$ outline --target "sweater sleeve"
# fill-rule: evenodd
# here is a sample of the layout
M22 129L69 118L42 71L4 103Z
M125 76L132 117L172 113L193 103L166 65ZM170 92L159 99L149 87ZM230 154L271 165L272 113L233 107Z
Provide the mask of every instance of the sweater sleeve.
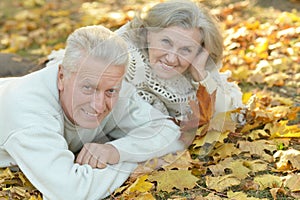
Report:
M117 139L110 142L109 143L115 146L118 150L120 154L120 162L124 161L135 162L142 162L155 157L159 157L166 154L184 149L184 145L179 141L180 133L180 129L168 116L163 114L152 106L146 102L137 95L133 95L130 99L122 99L125 101L119 103L115 113L114 114L117 128L116 128L109 134Z
M216 90L216 94L215 113L225 112L233 110L240 107L243 107L242 98L242 94L239 87L234 82L230 82L227 80L231 75L230 71L222 72L224 73L219 73L218 71L214 70L215 71L208 72L208 73L207 77L203 80L199 82L195 82L194 80L191 81L193 86L196 88L198 88L200 84L205 87L208 93L211 94Z
M26 176L37 189L41 191L45 199L55 200L78 199L82 199L97 200L106 197L122 184L128 177L131 172L135 169L136 165L135 163L120 163L116 165L111 165L104 169L93 169L88 165L82 165L74 164L74 154L67 149L67 145L63 137L57 133L51 133L46 130L42 130L37 133L37 127L33 127L33 128L20 131L10 136L4 145L6 150L16 162Z

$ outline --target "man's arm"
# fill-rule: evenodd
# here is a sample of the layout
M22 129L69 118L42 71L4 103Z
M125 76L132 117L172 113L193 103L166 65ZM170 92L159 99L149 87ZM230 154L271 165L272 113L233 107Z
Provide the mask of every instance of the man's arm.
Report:
M135 91L129 83L124 82L122 88L123 93L120 95L120 99L115 109L113 110L110 122L114 121L116 127L110 131L109 135L117 139L108 143L117 148L120 154L120 161L141 162L145 161L154 157L158 157L173 152L184 149L183 143L179 141L180 133L180 128L173 121L169 119L169 116L163 114L158 110L153 107L138 96Z
M75 199L100 199L107 196L124 183L124 182L137 165L134 163L122 163L110 166L104 169L93 169L88 165L84 165L74 164L74 154L67 149L67 145L63 137L57 133L50 132L46 130L40 130L40 127L32 127L32 128L23 130L18 133L13 134L4 144L5 149L16 162L22 171L35 187L43 193L44 199L58 200ZM41 131L36 133L37 128Z

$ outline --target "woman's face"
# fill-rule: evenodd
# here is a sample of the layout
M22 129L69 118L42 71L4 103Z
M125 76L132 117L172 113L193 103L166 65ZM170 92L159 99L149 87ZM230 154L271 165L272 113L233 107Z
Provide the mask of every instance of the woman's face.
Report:
M154 73L160 78L169 79L179 74L181 74L187 70L196 56L200 47L200 43L202 39L200 32L197 28L187 29L182 28L177 26L170 26L172 27L165 28L160 31L153 32L150 30L148 30L147 38L149 58L150 64Z

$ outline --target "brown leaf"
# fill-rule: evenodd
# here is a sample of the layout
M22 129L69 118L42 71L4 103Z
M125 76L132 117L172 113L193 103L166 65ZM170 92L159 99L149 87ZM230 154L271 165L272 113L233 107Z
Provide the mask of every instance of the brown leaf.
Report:
M190 101L189 104L193 113L189 117L188 115L188 120L182 121L180 124L182 131L186 131L191 129L200 127L209 123L214 113L215 109L215 105L216 91L214 91L211 95L207 92L205 87L201 85L199 85L199 87L197 91L197 101Z
M201 85L199 85L199 87L197 91L197 96L199 107L199 126L209 123L214 113L215 109L215 103L216 95L216 91L215 91L210 95L207 91L205 87Z

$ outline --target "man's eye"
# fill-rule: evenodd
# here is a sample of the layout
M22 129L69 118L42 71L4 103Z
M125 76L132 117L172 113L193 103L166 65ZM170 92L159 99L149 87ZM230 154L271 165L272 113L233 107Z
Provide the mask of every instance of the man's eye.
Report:
M111 89L107 90L108 95L111 96L115 95L119 93L119 90L117 89Z
M85 90L92 90L92 87L88 85L84 85L83 88Z
M115 89L109 89L108 92L111 93L116 93L118 91Z
M83 85L82 87L82 91L87 94L90 94L94 92L93 87L89 85Z

